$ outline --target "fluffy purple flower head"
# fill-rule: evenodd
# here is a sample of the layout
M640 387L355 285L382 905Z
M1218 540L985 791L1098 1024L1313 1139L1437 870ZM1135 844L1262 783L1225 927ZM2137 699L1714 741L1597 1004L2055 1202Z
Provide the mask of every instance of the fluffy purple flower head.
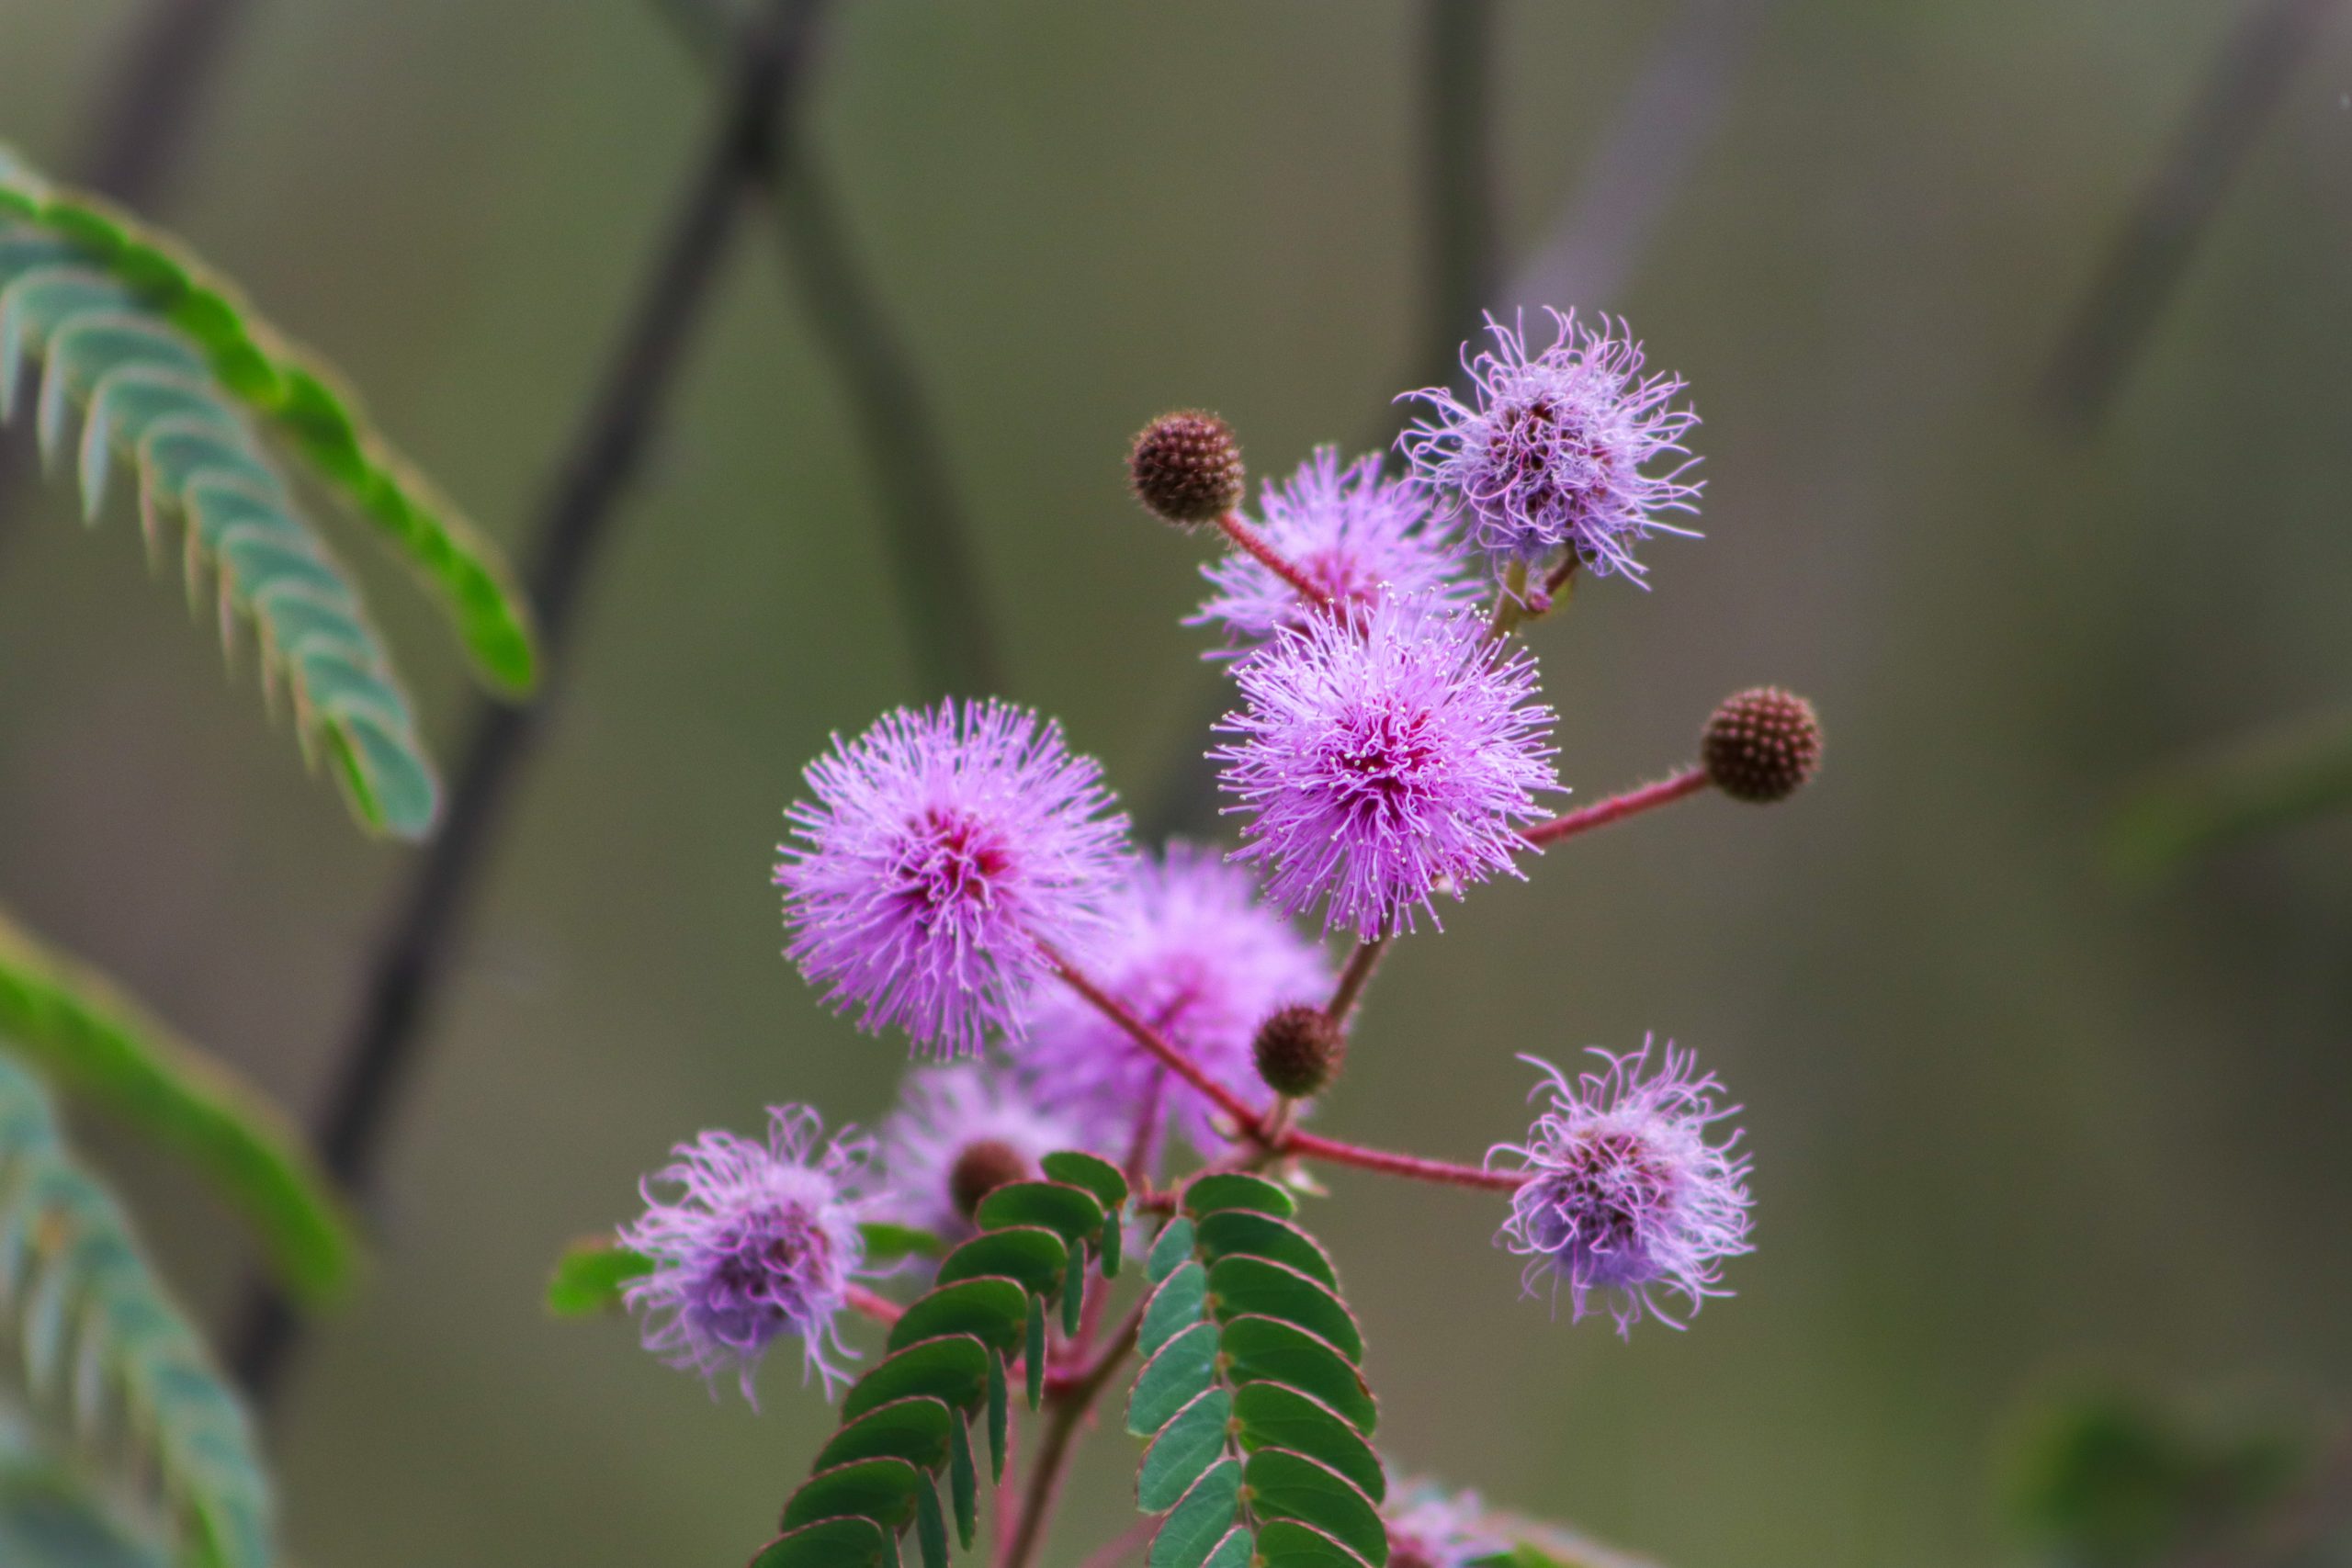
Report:
M1392 1482L1385 1519L1390 1547L1389 1568L1459 1568L1509 1552L1512 1544L1487 1525L1482 1502L1476 1492L1452 1493L1430 1482Z
M1542 818L1534 793L1559 789L1545 739L1553 711L1535 701L1537 668L1526 649L1488 637L1479 618L1391 595L1355 617L1318 616L1304 630L1286 630L1235 671L1245 705L1216 727L1234 739L1210 754L1226 764L1220 781L1242 804L1227 809L1247 816L1238 858L1265 866L1270 897L1283 909L1302 910L1327 897L1326 923L1367 938L1414 926L1416 908L1434 912L1433 897L1501 872L1520 876L1514 854L1526 847L1516 825Z
M987 1030L1020 1031L1023 990L1046 967L1039 945L1080 946L1099 927L1101 901L1116 881L1126 854L1125 818L1114 813L1097 762L1067 750L1059 727L1007 704L948 702L933 709L889 713L853 743L840 741L805 771L814 801L795 803L786 813L793 832L775 871L791 939L786 953L837 1009L855 1005L865 1030L903 1025L916 1047L949 1056L975 1054Z
M1001 1065L965 1063L917 1069L906 1080L899 1107L880 1126L881 1156L889 1189L881 1212L890 1220L959 1240L974 1232L969 1212L987 1190L1005 1180L1035 1179L1046 1154L1087 1147L1075 1117L1052 1108Z
M1336 446L1319 446L1287 481L1268 481L1262 491L1261 531L1272 547L1341 604L1360 611L1388 593L1419 596L1450 608L1477 596L1443 527L1432 522L1432 496L1417 482L1382 478L1380 457L1369 455L1341 468ZM1247 553L1232 550L1201 570L1216 592L1184 625L1223 622L1233 644L1209 657L1227 657L1268 639L1278 628L1304 626L1309 615L1295 590Z
M1659 1305L1658 1293L1679 1294L1694 1312L1707 1296L1730 1293L1719 1287L1720 1259L1749 1252L1749 1158L1734 1151L1738 1133L1711 1145L1708 1128L1739 1108L1717 1106L1721 1086L1711 1075L1698 1076L1691 1055L1668 1043L1655 1072L1647 1039L1639 1051L1621 1056L1595 1049L1606 1067L1571 1083L1558 1069L1534 1057L1522 1057L1547 1074L1534 1092L1550 1094L1524 1145L1497 1145L1487 1163L1512 1158L1530 1178L1512 1196L1512 1213L1497 1239L1528 1260L1521 1282L1530 1293L1546 1273L1569 1292L1573 1321L1585 1315L1592 1292L1608 1291L1621 1336L1645 1314L1673 1327L1684 1326Z
M1655 531L1692 536L1692 531L1661 521L1661 513L1692 513L1701 487L1680 478L1693 463L1679 442L1698 419L1670 400L1686 387L1679 376L1643 373L1645 352L1620 322L1600 316L1598 331L1554 310L1555 339L1532 356L1522 328L1487 320L1496 346L1465 361L1476 389L1468 405L1440 386L1404 395L1429 404L1433 412L1404 435L1401 443L1419 476L1458 498L1476 542L1498 560L1538 561L1566 545L1597 575L1644 573L1631 547Z
M622 1245L650 1257L654 1268L624 1287L625 1304L644 1314L643 1344L673 1365L711 1378L733 1365L744 1396L755 1405L754 1373L770 1343L787 1333L801 1339L805 1373L821 1377L828 1399L845 1374L834 1359L852 1356L837 1337L836 1320L853 1279L865 1273L860 1225L872 1152L871 1141L846 1129L828 1142L817 1112L797 1105L772 1108L766 1143L713 1130L673 1150L677 1160L641 1184L646 1214L617 1233ZM670 1199L656 1196L657 1184L675 1189Z
M1252 1102L1268 1096L1256 1072L1251 1043L1264 1017L1283 1005L1326 998L1335 980L1326 953L1261 901L1256 877L1211 851L1179 841L1169 844L1163 859L1138 861L1112 905L1112 935L1090 956L1094 978L1187 1052L1212 1077ZM1090 1149L1119 1161L1132 1152L1139 1127L1153 1145L1171 1124L1195 1151L1211 1156L1227 1146L1215 1129L1211 1107L1096 1010L1067 990L1040 994L1027 1040L1011 1049L1017 1068L1036 1097L1079 1119Z

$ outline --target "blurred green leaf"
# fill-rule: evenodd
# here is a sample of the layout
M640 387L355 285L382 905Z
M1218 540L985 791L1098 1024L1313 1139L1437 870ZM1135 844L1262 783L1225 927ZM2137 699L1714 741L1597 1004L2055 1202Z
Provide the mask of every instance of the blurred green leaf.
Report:
M858 1227L865 1245L865 1262L877 1266L894 1262L911 1255L938 1259L945 1255L948 1247L942 1238L928 1230L886 1222L867 1222Z
M0 910L0 1047L34 1062L54 1081L118 1117L197 1168L253 1227L278 1275L300 1299L317 1304L346 1287L360 1253L356 1225L303 1140L262 1094L147 1012L99 974L48 949Z
M653 1260L608 1238L590 1238L574 1244L561 1255L547 1287L547 1309L558 1317L582 1317L622 1309L624 1285L653 1269Z
M2236 841L2287 829L2323 815L2352 809L2352 716L2339 716L2294 732L2158 776L2123 804L2109 828L2109 849L2116 864L2128 873L2153 876L2188 858Z
M25 1369L25 1387L39 1412L55 1413L93 1449L105 1414L119 1408L138 1456L134 1469L159 1481L185 1555L201 1568L266 1568L275 1559L270 1492L244 1407L143 1258L118 1204L74 1160L59 1139L54 1113L40 1083L14 1064L0 1058L0 1329L15 1340Z
M2143 1397L2124 1391L2102 1389L2055 1399L2031 1416L2015 1450L2009 1484L2010 1510L2027 1540L2051 1561L2075 1568L2148 1568L2252 1537L2264 1517L2290 1493L2298 1478L2308 1472L2316 1448L2311 1435L2271 1423L2236 1428L2211 1422L2192 1424Z

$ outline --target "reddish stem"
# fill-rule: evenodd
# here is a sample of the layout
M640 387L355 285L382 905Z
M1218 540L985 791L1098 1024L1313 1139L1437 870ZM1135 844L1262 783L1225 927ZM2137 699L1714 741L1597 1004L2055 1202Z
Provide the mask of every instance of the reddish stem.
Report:
M1391 932L1361 940L1350 957L1325 1011L1327 1018L1344 1029L1380 964L1392 939Z
M1052 947L1040 942L1039 949L1058 977L1192 1087L1203 1094L1228 1116L1246 1135L1255 1137L1261 1122L1258 1113L1233 1091L1209 1076L1200 1066L1120 1000L1104 990Z
M1291 586L1310 604L1318 609L1331 608L1332 597L1300 569L1274 549L1261 534L1233 510L1217 518L1217 525L1230 541Z
M1523 1176L1356 1145L1289 1129L1277 1129L1223 1085L1209 1077L1191 1057L1051 948L1039 944L1059 977L1190 1085L1204 1094L1231 1119L1238 1134L1270 1157L1299 1156L1441 1184L1511 1191L1523 1183Z
M861 1286L851 1284L846 1291L846 1304L852 1309L887 1326L895 1325L905 1310L902 1306Z
M1522 837L1532 845L1544 846L1683 798L1708 786L1709 779L1703 769L1693 766L1661 780L1593 804L1522 830Z
M1280 1140L1275 1152L1364 1168L1432 1183L1504 1191L1514 1191L1527 1180L1523 1172L1493 1170L1358 1145L1294 1130Z

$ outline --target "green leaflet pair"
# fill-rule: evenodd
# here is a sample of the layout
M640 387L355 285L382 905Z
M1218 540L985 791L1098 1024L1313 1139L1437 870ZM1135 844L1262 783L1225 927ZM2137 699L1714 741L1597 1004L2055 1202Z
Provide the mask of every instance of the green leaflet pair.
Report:
M1218 1173L1195 1179L1149 1251L1126 1427L1149 1441L1137 1481L1139 1508L1163 1517L1148 1552L1152 1568L1385 1568L1389 1547L1379 1510L1386 1481L1370 1440L1378 1412L1359 1369L1363 1342L1322 1247L1294 1223L1295 1205L1287 1190L1253 1176ZM1080 1322L1091 1251L1105 1281L1116 1274L1127 1185L1114 1168L1091 1156L1060 1153L1043 1162L1048 1180L1001 1187L979 1205L980 1233L945 1255L933 1289L910 1304L890 1333L887 1354L843 1397L843 1424L783 1509L782 1534L753 1560L753 1568L891 1568L910 1534L923 1568L945 1568L948 1520L967 1550L976 1529L977 1470L969 1427L985 1419L992 1477L1001 1481L1011 1362L1021 1359L1033 1409L1043 1390L1048 1314L1057 1311L1068 1329Z

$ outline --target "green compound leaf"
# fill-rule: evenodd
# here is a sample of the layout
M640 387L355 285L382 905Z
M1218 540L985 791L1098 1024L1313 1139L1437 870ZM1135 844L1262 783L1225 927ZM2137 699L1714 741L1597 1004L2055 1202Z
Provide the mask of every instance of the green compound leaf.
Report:
M356 1226L300 1135L267 1099L216 1060L176 1034L99 974L44 946L0 910L0 1049L35 1063L57 1084L112 1114L185 1160L244 1219L263 1244L274 1271L300 1299L313 1303L327 1302L349 1283L361 1254Z
M1235 1523L1243 1469L1238 1461L1226 1459L1204 1473L1170 1511L1152 1540L1148 1560L1150 1568L1201 1568L1221 1545Z
M1381 1461L1368 1442L1377 1411L1358 1369L1362 1335L1339 1293L1337 1274L1320 1246L1290 1220L1295 1205L1288 1193L1255 1178L1221 1173L1196 1180L1184 1195L1185 1216L1170 1221L1152 1247L1147 1270L1156 1284L1138 1323L1138 1345L1148 1357L1131 1390L1126 1426L1151 1441L1137 1476L1137 1506L1146 1513L1170 1510L1151 1550L1151 1563L1287 1564L1299 1568L1386 1568L1389 1547L1379 1507L1387 1487ZM1244 1484L1232 1491L1233 1511L1217 1512L1235 1466Z
M992 1276L1013 1280L1029 1292L1047 1294L1065 1276L1069 1252L1060 1235L1051 1230L1032 1226L1019 1226L984 1233L961 1245L942 1261L935 1279L941 1286L966 1279Z
M1285 1450L1268 1448L1250 1455L1244 1467L1244 1479L1250 1491L1252 1511L1262 1520L1291 1519L1316 1527L1350 1548L1374 1568L1385 1568L1388 1557L1387 1535L1376 1506L1353 1483L1328 1466Z
M837 1517L786 1533L769 1544L752 1562L749 1568L895 1568L896 1554L890 1539L877 1523L860 1517Z
M1262 1317L1244 1316L1224 1324L1221 1343L1230 1364L1230 1375L1237 1383L1271 1380L1305 1392L1334 1410L1368 1438L1376 1428L1377 1408L1356 1367L1328 1342L1290 1324Z
M1156 1513L1170 1508L1212 1463L1226 1456L1228 1423L1234 1409L1234 1395L1227 1389L1213 1387L1204 1390L1163 1426L1149 1448L1138 1475L1137 1502L1142 1512Z
M989 1353L980 1341L968 1336L948 1336L910 1347L880 1361L848 1391L843 1399L843 1419L852 1419L883 1404L916 1395L933 1397L969 1416L981 1409L989 1376Z
M1325 1532L1293 1519L1278 1519L1268 1522L1258 1534L1259 1556L1264 1568L1369 1568L1363 1558Z
M1221 1172L1200 1177L1186 1187L1183 1197L1185 1213L1195 1218L1219 1211L1236 1209L1257 1212L1283 1219L1293 1218L1296 1212L1295 1199L1287 1190L1261 1178L1243 1173Z
M1044 1383L1047 1314L1058 1309L1074 1315L1089 1247L1102 1255L1125 1194L1100 1186L1102 1174L1082 1157L1056 1155L1042 1163L1084 1180L1015 1183L993 1190L976 1211L979 1232L942 1258L931 1288L905 1307L887 1336L888 1354L849 1389L842 1401L842 1425L816 1458L815 1473L786 1499L783 1534L755 1559L755 1568L808 1568L898 1562L899 1538L911 1534L924 1568L944 1563L948 1517L967 1551L977 1538L978 1474L971 1425L987 1422L992 1482L1002 1481L1007 1450L1010 1396L1008 1362L1021 1359L1033 1405Z
M1164 1280L1175 1270L1192 1258L1195 1239L1194 1227L1189 1219L1179 1216L1166 1225L1149 1251L1147 1262L1147 1277L1155 1286Z
M1218 1353L1218 1330L1215 1325L1200 1322L1172 1338L1139 1370L1129 1401L1125 1425L1130 1434L1148 1437L1159 1431L1169 1420L1210 1386Z
M39 1084L16 1065L0 1058L0 1337L16 1339L26 1367L26 1389L36 1406L62 1416L88 1442L104 1425L128 1435L134 1450L129 1470L158 1482L183 1560L200 1568L266 1568L274 1560L269 1490L244 1409L139 1252L119 1205L77 1166L59 1138L53 1112ZM90 1442L94 1457L115 1450Z
M894 1352L928 1338L947 1335L969 1335L1006 1357L1019 1353L1024 1342L1029 1296L1019 1283L1007 1278L969 1279L934 1289L910 1304L890 1331L886 1345Z
M12 1433L0 1419L0 1562L11 1568L169 1568L164 1554L118 1515L119 1509L72 1467L39 1451L25 1434Z
M1348 1478L1375 1504L1385 1501L1387 1478L1377 1456L1357 1430L1326 1404L1281 1382L1253 1382L1238 1388L1232 1409L1239 1427L1239 1443L1245 1453L1269 1447L1286 1449L1323 1462Z
M815 1473L788 1499L780 1524L786 1532L804 1525L838 1517L866 1518L895 1533L912 1524L916 1511L915 1494L929 1484L915 1466L896 1458L878 1458L850 1462Z
M1057 1182L1083 1189L1093 1194L1106 1213L1116 1213L1126 1201L1131 1192L1126 1179L1117 1167L1093 1155L1066 1150L1046 1156L1040 1164L1047 1178Z
M243 622L255 631L266 699L288 694L305 761L325 761L343 785L354 815L366 829L413 840L431 828L439 789L383 643L368 620L358 593L277 470L251 413L209 367L205 355L152 300L94 267L91 256L61 236L27 227L13 198L15 164L0 148L0 422L16 414L12 394L29 357L43 362L35 423L45 461L54 464L66 449L71 410L85 411L76 464L87 516L97 517L113 456L136 473L140 515L152 559L161 555L166 516L181 522L183 570L194 608L205 569L211 569L224 643Z
M1361 1332L1349 1311L1332 1292L1295 1269L1263 1258L1246 1256L1227 1256L1209 1269L1208 1282L1219 1320L1252 1314L1295 1324L1329 1343L1351 1362L1360 1362L1363 1349Z
M1199 1263L1189 1259L1162 1280L1148 1300L1138 1331L1138 1353L1148 1359L1182 1330L1202 1321L1207 1287L1205 1271Z
M882 1405L844 1425L819 1453L813 1468L819 1472L868 1459L895 1458L933 1473L948 1461L951 1430L957 1419L945 1403L929 1396L914 1396Z
M1071 1247L1098 1241L1107 1218L1104 1207L1085 1189L1057 1182L1012 1182L993 1189L980 1202L975 1215L978 1224L989 1230L1018 1226L1040 1226L1056 1232Z
M1264 1213L1237 1209L1207 1214L1198 1224L1198 1247L1202 1256L1212 1262L1229 1255L1245 1255L1270 1259L1298 1270L1335 1292L1339 1286L1335 1268L1321 1247L1296 1225Z
M334 372L262 320L234 288L176 244L101 200L53 186L6 146L0 146L0 218L25 242L46 242L64 251L74 281L51 291L58 297L79 289L78 316L119 300L116 310L140 327L162 326L180 349L177 367L235 399L238 409L266 423L435 592L483 677L510 694L527 692L537 681L537 654L528 613L496 549L379 433ZM81 353L95 367L149 362L147 349L116 359L107 333Z
M573 1244L560 1256L548 1285L546 1302L548 1312L559 1318L584 1317L622 1309L626 1283L652 1271L653 1260L608 1238L589 1238Z

